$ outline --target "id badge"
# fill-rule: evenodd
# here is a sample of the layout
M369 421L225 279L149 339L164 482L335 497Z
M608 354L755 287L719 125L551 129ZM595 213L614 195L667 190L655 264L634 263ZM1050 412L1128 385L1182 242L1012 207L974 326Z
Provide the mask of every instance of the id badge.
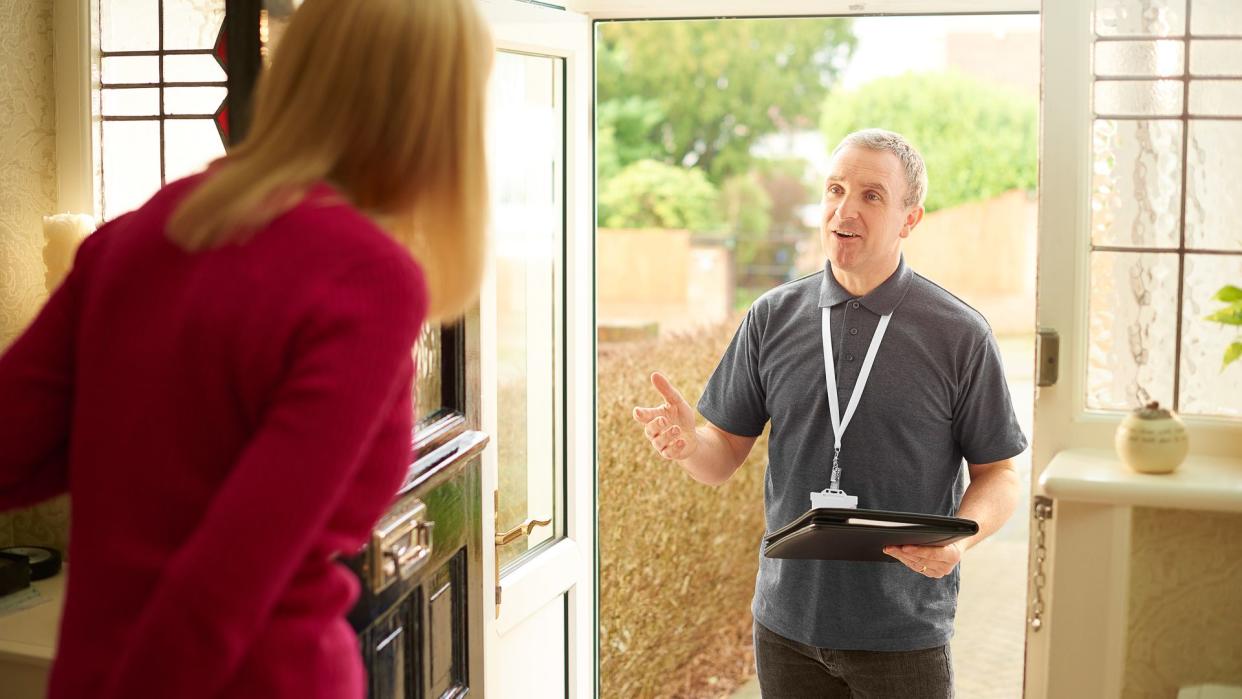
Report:
M824 508L842 508L857 509L858 498L847 494L841 490L826 489L822 491L813 491L810 493L811 509Z

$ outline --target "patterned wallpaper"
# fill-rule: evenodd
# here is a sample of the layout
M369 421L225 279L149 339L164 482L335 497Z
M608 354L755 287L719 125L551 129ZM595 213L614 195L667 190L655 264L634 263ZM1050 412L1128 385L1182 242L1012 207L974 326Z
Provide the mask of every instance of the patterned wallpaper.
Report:
M1242 686L1242 583L1242 514L1136 508L1133 514L1128 631L1123 696L1127 699L1173 699L1181 686L1212 683Z
M46 300L42 254L42 216L56 212L57 188L55 173L55 120L52 29L53 0L0 0L0 189L0 349L8 347ZM67 535L68 503L63 497L28 510L0 514L0 546L16 543L51 545L64 549Z

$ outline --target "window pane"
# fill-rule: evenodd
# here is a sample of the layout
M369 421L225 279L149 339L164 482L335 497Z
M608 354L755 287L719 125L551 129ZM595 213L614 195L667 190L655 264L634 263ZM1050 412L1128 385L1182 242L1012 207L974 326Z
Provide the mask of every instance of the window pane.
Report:
M227 95L227 87L172 87L164 89L164 99L165 109L168 114L179 114L212 115L219 109Z
M536 527L532 535L500 548L498 556L502 566L532 547L553 537L560 512L559 399L561 356L559 257L562 234L563 200L560 177L563 165L563 124L561 98L562 70L559 59L499 52L491 85L492 120L488 126L492 171L498 350L498 450L500 489L497 528L502 531L520 525L525 518L553 519L553 526Z
M1208 116L1242 116L1242 81L1192 81L1189 88L1189 111L1191 115Z
M1094 47L1095 69L1096 76L1146 76L1157 77L1178 76L1183 73L1183 41L1110 41L1096 43Z
M1186 0L1096 0L1096 33L1101 36L1172 36L1184 34L1185 29L1185 10ZM1196 11L1200 0L1196 0Z
M1095 113L1100 115L1137 116L1149 115L1156 116L1179 116L1182 112L1183 85L1181 81L1164 80L1160 81L1100 81L1095 83Z
M1185 269L1180 386L1180 408L1182 413L1242 417L1242 359L1226 367L1222 367L1224 352L1231 343L1242 342L1242 327L1207 321L1205 317L1225 307L1224 303L1211 299L1226 284L1242 287L1242 255L1200 255L1188 254L1185 261Z
M164 0L164 50L209 49L213 47L222 26L225 12L225 0Z
M1127 410L1153 400L1172 406L1175 344L1172 339L1177 331L1176 302L1178 279L1178 257L1176 253L1160 254L1096 252L1091 254L1091 279L1088 358L1088 408Z
M1242 41L1200 40L1191 42L1190 57L1191 75L1208 77L1215 76L1224 76L1231 77L1242 76Z
M170 119L165 122L166 168L166 181L172 181L202 170L209 163L225 154L225 149L214 121L209 119Z
M132 89L103 89L101 96L101 108L103 116L158 116L160 112L159 107L159 88L134 88Z
M437 323L426 323L422 328L415 352L416 377L414 402L416 407L415 412L415 421L421 421L442 407L442 373L444 368L442 359L441 326Z
M1193 0L1193 9L1191 25L1191 34L1200 35L1235 36L1242 37L1242 14L1239 10L1238 0Z
M104 85L122 83L147 83L156 84L159 80L159 59L154 56L123 56L121 57L105 57L101 59L101 81Z
M160 142L159 121L105 121L102 125L103 142L102 155L103 185L103 218L107 220L138 207L157 191L161 184L160 171Z
M1176 120L1096 120L1093 131L1092 220L1092 242L1096 245L1176 248L1178 244L1181 184L1182 121Z
M99 9L99 18L100 46L102 51L120 51L159 50L158 6L158 0L100 0Z
M1190 120L1187 167L1186 242L1189 248L1242 251L1242 236L1237 229L1242 220L1242 190L1238 182L1238 165L1242 160L1242 121Z
M213 56L202 54L172 55L163 57L164 65L164 79L167 83L190 82L224 82L227 78L224 70Z

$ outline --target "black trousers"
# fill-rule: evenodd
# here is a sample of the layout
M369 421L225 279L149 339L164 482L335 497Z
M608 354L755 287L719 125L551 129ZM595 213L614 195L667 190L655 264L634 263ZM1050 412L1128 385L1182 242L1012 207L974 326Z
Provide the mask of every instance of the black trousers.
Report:
M822 649L785 638L755 622L754 627L754 646L762 699L950 699L954 696L951 655L948 645L923 650L890 652Z

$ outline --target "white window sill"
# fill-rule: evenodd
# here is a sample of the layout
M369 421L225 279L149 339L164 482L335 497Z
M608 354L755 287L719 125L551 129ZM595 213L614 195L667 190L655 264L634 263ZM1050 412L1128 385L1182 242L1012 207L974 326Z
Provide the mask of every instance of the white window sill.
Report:
M1228 512L1242 512L1242 459L1215 458L1191 455L1174 473L1165 475L1140 474L1126 467L1113 451L1098 449L1070 449L1057 454L1042 474L1039 481L1041 493L1057 500L1093 503L1110 506L1147 507Z

